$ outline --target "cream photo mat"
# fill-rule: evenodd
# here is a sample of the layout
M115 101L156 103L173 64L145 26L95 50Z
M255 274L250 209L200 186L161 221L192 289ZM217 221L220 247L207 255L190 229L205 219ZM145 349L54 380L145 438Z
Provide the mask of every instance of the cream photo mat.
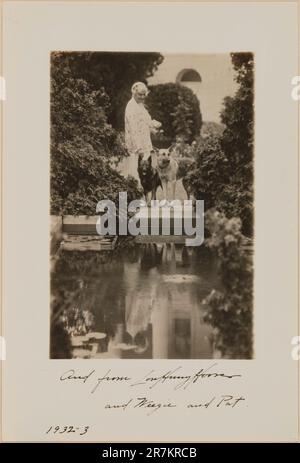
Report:
M291 341L298 331L298 106L291 96L291 78L298 74L298 11L296 2L272 3L169 3L35 2L10 2L4 2L3 19L3 72L6 82L6 97L3 113L3 333L6 342L7 356L3 365L2 432L4 441L78 441L78 435L47 436L46 431L52 425L90 425L90 431L80 441L295 441L298 437L298 363L291 358ZM136 410L112 413L104 409L104 404L110 401L126 401L131 393L127 384L106 386L100 394L90 395L80 384L60 383L59 376L70 367L84 374L93 369L104 375L110 368L115 374L141 377L150 370L164 372L181 365L188 373L212 364L210 360L133 360L49 360L50 295L49 290L49 226L50 109L49 104L50 78L50 52L55 50L72 51L158 51L164 53L222 53L252 51L255 56L255 241L254 264L254 359L245 361L233 360L217 360L219 370L242 374L242 379L230 386L221 382L209 383L188 390L189 400L204 400L212 394L239 394L246 397L246 406L234 409L189 410L179 406L174 410L162 410L149 416ZM175 392L168 386L150 393L154 400L173 400ZM182 391L175 396L179 405L186 400L186 393Z

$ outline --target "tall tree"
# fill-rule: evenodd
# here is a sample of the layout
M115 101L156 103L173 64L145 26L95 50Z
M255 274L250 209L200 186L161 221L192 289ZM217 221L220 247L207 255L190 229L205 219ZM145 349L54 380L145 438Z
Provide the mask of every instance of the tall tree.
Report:
M163 57L160 53L150 52L132 53L134 52L72 52L67 54L72 62L71 65L73 75L84 79L90 85L92 89L99 89L104 88L110 103L107 109L108 122L116 129L124 129L124 113L126 104L131 96L131 87L135 81L147 82L147 78L153 75L158 66L163 61Z
M243 230L248 234L252 234L253 230L253 169L254 117L254 61L252 53L232 53L231 56L233 65L236 72L236 81L238 84L238 89L233 97L228 97L225 99L224 108L221 114L221 119L225 126L222 139L222 146L225 156L228 160L228 179L234 194L232 196L233 205L241 217L243 222Z
M112 167L112 161L125 155L125 149L120 139L120 135L108 122L106 113L109 106L109 99L104 88L94 90L84 78L74 76L73 69L73 57L62 53L53 53L51 63L51 214L95 214L97 201L106 198L116 200L119 191L127 191L129 198L133 199L138 196L137 182L132 178L127 180Z
M242 221L242 231L247 235L252 235L253 231L253 170L254 106L253 71L254 63L252 53L233 53L231 56L233 65L236 72L236 80L238 87L234 97L225 97L221 118L224 130L216 131L210 131L201 137L195 147L195 169L188 174L190 185L197 197L205 200L206 209L213 207L224 213L228 218L235 217L240 217Z
M200 133L202 122L202 118L200 108L200 103L197 97L192 90L182 85L173 83L167 83L149 86L150 92L147 102L151 114L154 118L162 123L165 138L168 144L175 141L177 136L183 138L186 142L191 143Z

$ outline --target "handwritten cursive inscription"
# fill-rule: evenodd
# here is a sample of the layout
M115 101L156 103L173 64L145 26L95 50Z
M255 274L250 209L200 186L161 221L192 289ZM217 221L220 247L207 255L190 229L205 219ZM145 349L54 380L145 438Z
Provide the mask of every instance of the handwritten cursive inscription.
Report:
M150 371L142 380L132 384L132 386L145 385L149 384L149 389L152 389L158 385L167 382L175 382L175 386L174 389L176 390L181 388L186 389L192 384L196 383L201 379L220 378L231 379L237 377L241 377L241 374L226 374L223 372L217 372L212 369L218 365L216 363L205 369L201 369L193 374L189 375L180 374L181 366L178 367L161 375L156 376L154 370Z
M75 374L75 370L74 369L70 369L65 372L60 376L60 380L62 381L69 380L75 380L80 381L84 383L86 383L89 378L95 373L95 370L91 370L88 374L84 375L81 375Z
M103 404L104 408L107 412L114 413L118 411L122 413L132 410L138 410L148 416L159 413L163 410L169 411L180 408L184 408L193 413L197 410L203 410L203 414L209 409L221 410L225 408L228 410L237 408L246 403L246 398L241 395L228 393L224 394L216 393L210 390L211 397L201 397L197 400L191 401L186 394L181 394L177 395L177 390L185 391L190 387L194 387L204 381L208 381L212 387L216 380L220 386L224 380L227 384L243 376L238 373L226 372L218 369L218 363L212 363L208 367L195 369L193 372L187 372L186 367L178 366L172 369L165 371L159 373L153 369L149 371L142 377L138 376L134 377L124 374L120 375L110 369L100 375L95 369L91 369L85 372L70 369L64 372L60 375L59 380L64 383L77 384L87 389L88 394L94 394L100 388L104 388L105 386L118 388L126 384L130 388L125 388L125 391L139 391L138 395L120 399L120 389L117 389L117 394L112 394L113 397L118 396L118 401L113 400ZM175 395L172 400L159 397L159 390L167 386L171 386L170 391L172 390ZM155 397L149 397L147 392L155 388ZM228 391L228 385L225 390Z
M138 408L143 409L147 411L147 415L150 415L155 412L162 408L173 408L178 406L174 403L168 402L163 402L155 401L146 397L139 397L135 399L131 399L124 403L120 404L106 404L104 409L121 409L124 411L131 407L132 408Z
M145 386L150 390L152 389L165 384L172 384L175 391L181 389L185 390L192 385L196 384L202 380L209 380L218 379L231 380L242 376L241 374L233 373L226 373L222 371L217 371L217 363L215 363L206 368L201 368L190 374L185 374L181 365L171 370L166 371L161 374L157 374L155 370L151 370L142 378L135 378L125 375L121 376L112 373L111 368L103 375L97 377L96 371L93 369L86 374L78 373L74 369L70 369L60 375L60 381L67 381L84 383L88 383L92 386L90 391L93 395L102 384L125 383L132 387Z
M171 408L175 408L181 405L174 402L169 401L163 402L157 400L153 400L148 397L139 397L137 398L132 398L122 403L110 403L106 404L104 408L107 410L114 410L118 409L124 411L128 410L130 408L136 408L140 409L145 410L147 415L149 415L162 409ZM225 395L221 395L212 397L206 401L199 402L195 403L187 403L182 405L188 409L192 409L225 408L234 408L240 405L243 401L247 400L241 396Z

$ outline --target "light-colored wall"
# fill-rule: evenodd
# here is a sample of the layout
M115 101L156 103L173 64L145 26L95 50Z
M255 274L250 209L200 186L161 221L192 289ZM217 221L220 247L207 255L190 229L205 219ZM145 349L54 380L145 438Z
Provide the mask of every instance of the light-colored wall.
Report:
M185 82L184 84L190 87L195 92L199 99L203 120L208 121L220 122L220 112L222 108L222 103L225 96L232 96L235 92L236 88L236 84L234 80L234 72L229 54L209 54L205 55L175 54L165 54L163 62L152 77L147 80L150 85L171 82L175 82L177 76L182 69L195 69L200 75L202 80L201 83L194 82L189 84Z

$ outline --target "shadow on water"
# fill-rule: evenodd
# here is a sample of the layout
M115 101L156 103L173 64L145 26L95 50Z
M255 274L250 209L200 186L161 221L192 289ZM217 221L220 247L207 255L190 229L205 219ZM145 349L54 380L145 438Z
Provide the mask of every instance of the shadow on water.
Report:
M216 262L208 250L202 247L189 248L182 244L168 243L155 243L139 244L132 242L112 253L88 251L61 251L51 276L52 312L50 358L113 358L136 359L150 358L191 359L208 359L212 357L211 326L203 322L204 307L202 302L212 289L219 286Z

